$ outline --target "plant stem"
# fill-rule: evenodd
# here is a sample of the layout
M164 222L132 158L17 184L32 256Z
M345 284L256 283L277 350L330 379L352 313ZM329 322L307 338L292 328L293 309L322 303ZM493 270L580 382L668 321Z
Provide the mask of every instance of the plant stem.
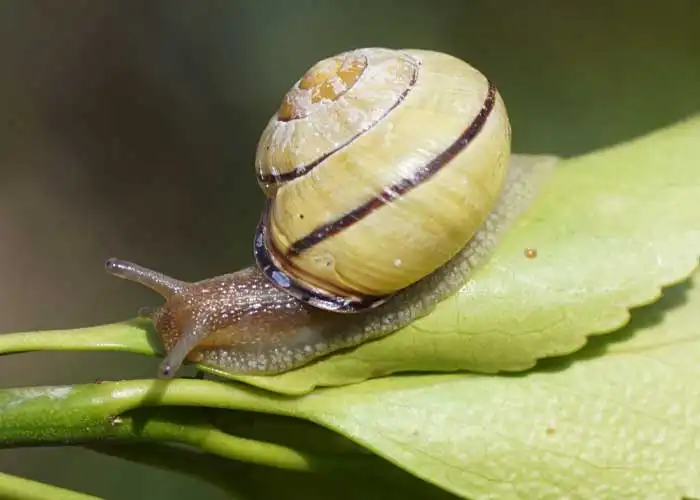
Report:
M214 455L245 462L298 471L315 471L352 467L357 463L357 456L305 452L289 446L231 435L212 424L216 420L225 419L227 410L245 410L291 416L295 416L293 399L266 393L243 385L210 381L178 379L169 381L143 380L98 383L73 386L61 386L0 390L0 447L73 444L82 444L105 439L132 442L173 442L189 445Z
M8 500L100 500L98 497L77 492L7 474L0 473L0 498Z
M154 355L159 348L159 344L144 321L136 319L131 321L76 329L36 331L0 334L0 354L5 354L35 351L118 351Z

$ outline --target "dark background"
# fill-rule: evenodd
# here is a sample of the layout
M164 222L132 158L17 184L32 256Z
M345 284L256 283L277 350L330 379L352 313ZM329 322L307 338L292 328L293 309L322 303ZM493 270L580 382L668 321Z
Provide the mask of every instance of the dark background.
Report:
M694 0L654 2L624 1L567 2L548 0L326 2L318 1L60 1L0 0L0 332L75 327L120 320L132 316L139 306L160 302L151 292L104 274L103 261L114 254L186 279L200 279L250 264L253 231L263 198L254 180L252 162L258 136L289 86L316 60L359 46L413 47L447 51L472 63L494 80L503 94L512 119L515 151L576 155L637 136L700 111L700 3ZM113 498L179 499L216 492L199 482L74 448L0 451L0 469ZM86 382L90 380L154 375L157 360L135 356L49 353L0 358L0 386Z

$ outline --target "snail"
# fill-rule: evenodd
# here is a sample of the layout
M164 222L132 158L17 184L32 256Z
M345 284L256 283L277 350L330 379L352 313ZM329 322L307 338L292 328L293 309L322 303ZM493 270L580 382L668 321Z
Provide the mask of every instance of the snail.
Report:
M167 353L159 368L159 376L171 377L186 360L237 374L271 375L298 368L328 354L388 335L429 313L442 300L464 286L475 266L487 259L504 229L524 211L535 196L535 183L526 169L512 168L510 123L503 100L493 83L471 65L451 55L432 51L367 48L348 51L316 63L291 87L261 135L255 159L257 181L267 197L253 242L254 266L190 284L129 262L109 258L105 267L110 274L146 285L166 298L164 305L141 314L152 320Z

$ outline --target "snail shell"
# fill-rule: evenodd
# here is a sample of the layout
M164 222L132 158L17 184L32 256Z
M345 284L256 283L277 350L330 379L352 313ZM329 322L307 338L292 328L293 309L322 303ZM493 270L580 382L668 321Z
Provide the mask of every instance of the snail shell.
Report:
M438 52L373 48L350 51L324 60L312 67L290 90L261 136L256 159L257 178L268 198L256 235L255 254L259 268L275 283L297 298L318 307L341 312L356 312L383 304L390 295L420 280L454 257L482 225L498 198L505 178L510 150L510 127L503 100L493 85L477 69L454 57Z
M190 284L129 262L110 258L105 265L110 274L146 285L166 298L163 305L147 312L168 354L160 367L160 376L171 376L186 359L236 374L274 374L297 368L330 353L390 334L430 312L438 302L463 287L474 268L488 258L502 233L532 204L545 177L533 165L510 156L510 127L503 101L491 82L470 65L449 55L427 51L372 48L348 52L317 63L292 88L262 134L256 158L257 178L267 197L253 246L257 265Z

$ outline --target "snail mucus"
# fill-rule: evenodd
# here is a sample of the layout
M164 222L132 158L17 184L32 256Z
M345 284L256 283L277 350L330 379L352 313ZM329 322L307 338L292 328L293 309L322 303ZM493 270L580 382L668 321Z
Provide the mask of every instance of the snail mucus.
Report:
M160 376L172 376L186 359L236 374L274 374L292 370L333 352L388 335L429 313L437 303L463 287L475 266L487 259L505 228L525 210L536 195L535 182L526 169L514 168L510 153L511 129L503 99L492 82L469 64L453 56L432 51L370 48L349 51L316 63L293 85L261 135L255 159L258 183L267 196L253 242L255 265L231 273L190 284L126 261L111 259L105 265L110 274L146 285L166 298L162 306L148 311L167 354L159 369Z

